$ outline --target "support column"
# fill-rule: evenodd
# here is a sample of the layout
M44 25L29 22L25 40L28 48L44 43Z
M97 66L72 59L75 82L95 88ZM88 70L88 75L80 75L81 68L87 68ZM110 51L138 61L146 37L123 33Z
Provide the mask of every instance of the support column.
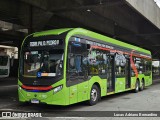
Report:
M159 66L158 69L159 67L158 71L159 69L158 73L159 71L158 77L159 79L160 73L160 58L159 60Z

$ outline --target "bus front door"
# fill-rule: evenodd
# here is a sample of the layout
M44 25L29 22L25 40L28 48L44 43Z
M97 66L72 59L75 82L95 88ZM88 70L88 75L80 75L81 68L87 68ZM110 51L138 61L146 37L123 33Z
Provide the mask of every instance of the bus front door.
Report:
M69 69L67 73L67 85L69 88L69 103L71 104L82 101L87 100L88 96L88 84L87 77L88 75L86 71L88 71L83 67L82 62L82 60L83 56L74 54L75 55L71 56L70 57L68 60L69 64L68 67Z

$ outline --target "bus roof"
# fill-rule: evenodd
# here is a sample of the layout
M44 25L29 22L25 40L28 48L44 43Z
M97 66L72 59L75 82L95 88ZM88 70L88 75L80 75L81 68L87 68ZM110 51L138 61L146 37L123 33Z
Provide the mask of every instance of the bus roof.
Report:
M69 31L66 37L70 38L71 36L76 35L82 35L97 39L110 43L120 46L123 46L121 47L132 49L136 51L142 52L147 54L151 54L152 53L148 50L132 45L118 40L102 35L98 33L93 32L82 28L64 28L62 29L57 29L45 31L39 32L34 33L33 36L34 37L44 36L49 35L59 35L65 32Z
M57 29L44 31L34 33L33 36L34 37L44 36L51 35L59 35L63 33L73 29L74 28L63 28L61 29Z

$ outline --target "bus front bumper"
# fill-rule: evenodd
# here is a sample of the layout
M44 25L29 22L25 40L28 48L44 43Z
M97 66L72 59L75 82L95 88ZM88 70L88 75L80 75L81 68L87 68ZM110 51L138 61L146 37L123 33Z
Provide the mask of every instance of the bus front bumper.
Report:
M41 104L41 103L53 105L67 105L66 102L65 96L64 92L65 92L63 89L60 91L54 94L53 90L51 90L47 92L29 92L25 90L20 87L18 89L19 101L22 102L27 102Z

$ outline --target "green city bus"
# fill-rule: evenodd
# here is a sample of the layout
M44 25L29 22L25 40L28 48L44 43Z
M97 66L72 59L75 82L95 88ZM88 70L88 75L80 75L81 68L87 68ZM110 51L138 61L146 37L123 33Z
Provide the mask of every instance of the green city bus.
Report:
M131 90L135 92L141 91L146 87L152 85L152 78L151 65L152 61L151 52L142 48L126 43L122 42L106 36L81 28L65 28L63 29L58 29L39 32L34 33L26 37L23 42L21 48L19 68L18 87L19 101L23 103L29 102L39 104L68 105L84 101L87 101L90 105L94 105L99 101L101 97L113 94Z

